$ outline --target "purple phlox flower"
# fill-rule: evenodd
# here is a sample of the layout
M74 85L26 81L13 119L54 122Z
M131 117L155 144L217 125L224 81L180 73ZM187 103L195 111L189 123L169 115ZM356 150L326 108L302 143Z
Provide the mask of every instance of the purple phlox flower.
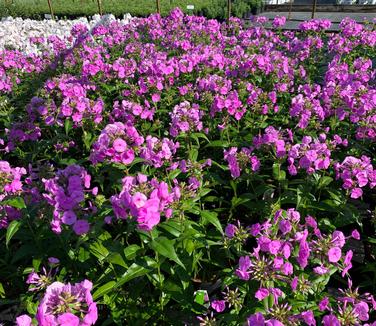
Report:
M16 318L16 325L19 326L31 326L32 324L32 319L27 315L21 315Z
M249 269L252 265L249 256L241 256L239 260L239 266L235 273L240 279L245 280L249 280L250 276Z
M330 315L326 315L322 320L323 325L326 326L341 326L341 324L335 315L331 314Z
M217 312L222 312L224 311L226 307L225 302L226 304L225 300L215 300L211 303L211 307Z
M267 297L270 293L269 289L263 288L261 288L257 290L255 294L255 298L256 298L260 301Z
M310 310L306 311L305 311L300 314L301 317L308 326L316 326L316 323L313 312Z
M47 287L45 294L38 307L36 318L40 326L61 325L61 324L68 325L72 324L73 325L94 325L98 317L96 304L93 300L90 292L92 288L92 282L85 280L74 285L68 284L64 284L60 282L55 282Z

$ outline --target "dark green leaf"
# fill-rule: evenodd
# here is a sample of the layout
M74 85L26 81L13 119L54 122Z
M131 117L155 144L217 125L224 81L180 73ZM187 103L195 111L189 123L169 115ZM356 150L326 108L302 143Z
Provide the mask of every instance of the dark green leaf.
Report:
M8 247L9 242L19 229L20 225L20 221L14 220L9 225L7 229L6 238L6 246Z
M18 209L22 209L26 208L25 202L24 202L23 198L19 197L15 197L15 198L8 199L2 202L3 205L8 205Z
M208 211L201 211L201 215L204 225L209 223L215 226L218 231L222 234L223 234L223 229L221 224L217 216L217 213Z
M177 255L175 250L174 245L175 242L165 237L160 237L154 240L149 244L151 248L163 256L174 261L185 269L185 267Z

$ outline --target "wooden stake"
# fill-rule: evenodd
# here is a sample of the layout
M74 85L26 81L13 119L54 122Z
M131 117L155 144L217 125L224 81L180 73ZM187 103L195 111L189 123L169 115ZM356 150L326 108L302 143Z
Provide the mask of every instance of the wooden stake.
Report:
M313 4L312 11L311 19L314 19L316 10L317 2L317 0L313 0Z
M158 15L159 14L161 13L160 8L160 0L156 0L156 6Z
M293 0L290 0L289 9L288 18L289 22L291 18L292 6Z
M228 0L227 7L227 21L228 25L229 25L231 14L231 0Z
M55 20L53 11L52 7L51 0L47 0L48 2L49 9L50 11L51 17L54 21L54 18Z
M102 4L101 0L97 0L98 10L101 17L103 14Z

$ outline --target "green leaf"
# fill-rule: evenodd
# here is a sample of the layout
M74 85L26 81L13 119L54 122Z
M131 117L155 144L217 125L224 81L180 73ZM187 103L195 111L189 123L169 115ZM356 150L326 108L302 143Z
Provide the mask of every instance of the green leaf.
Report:
M69 132L72 128L73 123L72 122L69 118L67 118L64 123L65 130L65 134L68 136Z
M279 163L274 163L272 168L273 172L273 176L275 180L281 181L286 179L286 172L283 170L281 170L281 164Z
M134 263L133 263L121 277L116 280L118 281L110 281L97 289L93 295L93 299L95 300L103 296L109 292L114 290L126 283L137 277L138 277L142 276L148 273L153 269L149 268L146 268L138 264Z
M205 139L208 143L210 143L209 139L207 137L204 133L193 133L190 135L197 143L198 145L199 143L199 138Z
M105 259L109 254L109 251L104 247L102 243L98 242L94 242L96 243L91 244L89 250L91 253L101 261Z
M18 209L22 209L26 208L25 202L24 201L22 197L16 197L14 198L8 199L2 202L3 205L8 205Z
M109 281L109 282L103 285L96 290L93 295L93 299L95 300L101 297L105 294L112 290L116 284L116 282L114 281Z
M212 141L203 148L212 147L229 147L230 145L230 143L225 141L219 140L214 140L216 141Z
M178 264L185 269L184 265L178 257L174 248L174 241L168 239L168 238L164 237L160 237L154 240L149 244L152 249L157 252L161 255L167 258L172 260Z
M90 150L92 142L93 142L93 138L94 138L92 134L85 131L84 130L83 137L83 141L87 150Z
M124 254L127 260L132 260L137 257L137 253L141 248L141 247L135 244L134 244L127 246L124 250Z
M119 253L115 252L112 252L107 256L106 261L107 261L112 264L115 264L123 267L126 268L128 267L123 258Z
M162 229L163 229L175 237L178 238L181 234L182 225L181 222L176 222L172 220L167 220L166 222L162 223L159 224L159 228Z
M172 180L176 178L181 172L181 170L179 169L174 169L176 170L172 170L169 174L168 176L169 180Z
M204 225L209 224L209 223L215 226L218 231L222 234L223 234L223 229L221 224L217 216L217 213L208 211L201 211L201 215L202 219Z
M209 296L208 295L206 290L198 290L197 292L196 290L194 301L199 304L202 305L205 303L205 297Z
M198 157L198 150L196 148L192 148L189 152L189 159L194 162L196 162Z
M13 236L15 235L18 230L20 226L20 221L14 220L9 225L7 229L6 238L6 245L8 248L8 245Z
M325 187L329 185L334 179L332 177L324 176L322 178L321 176L318 187L320 189Z
M133 263L128 269L119 279L115 286L115 288L116 288L137 277L142 276L149 273L150 271L151 270L135 263Z
M1 282L0 284L0 298L5 298L5 291L3 286Z

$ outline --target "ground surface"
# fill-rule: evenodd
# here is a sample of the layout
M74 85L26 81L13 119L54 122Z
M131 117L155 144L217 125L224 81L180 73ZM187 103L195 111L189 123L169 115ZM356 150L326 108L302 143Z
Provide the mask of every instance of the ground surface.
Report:
M376 13L354 13L340 12L336 13L332 12L318 12L315 14L315 18L325 19L329 19L333 22L332 29L337 30L339 26L339 22L346 17L349 17L359 22L366 20L370 21L376 17ZM311 12L292 12L290 21L286 22L285 29L298 29L298 25L303 21L311 19ZM264 16L269 18L273 18L278 15L288 17L289 12L262 12L259 16Z

